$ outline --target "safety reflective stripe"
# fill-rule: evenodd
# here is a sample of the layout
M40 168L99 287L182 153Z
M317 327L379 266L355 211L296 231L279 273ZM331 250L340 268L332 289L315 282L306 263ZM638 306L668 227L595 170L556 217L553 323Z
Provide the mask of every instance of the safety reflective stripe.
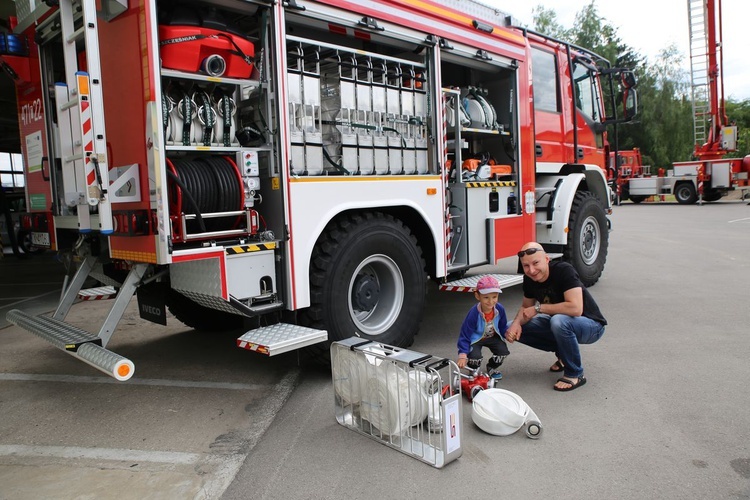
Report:
M516 186L516 181L486 181L484 182L470 182L466 183L466 187L470 188L493 187L512 187Z
M232 255L268 250L272 250L276 248L276 243L263 243L259 244L256 244L227 247L225 250L228 255Z

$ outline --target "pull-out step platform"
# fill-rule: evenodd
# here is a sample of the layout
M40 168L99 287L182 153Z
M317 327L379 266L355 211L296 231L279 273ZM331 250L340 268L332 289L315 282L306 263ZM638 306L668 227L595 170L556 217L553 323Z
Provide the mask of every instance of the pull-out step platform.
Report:
M505 274L491 274L493 273L473 276L469 276L461 279L448 282L439 285L439 290L443 291L462 292L473 292L479 279L488 275L493 277L498 280L501 289L517 285L523 282L523 274L513 274L509 275Z
M272 356L328 340L327 331L290 324L280 323L248 331L237 339L237 346L241 348Z
M22 311L15 309L8 312L6 317L8 321L34 334L58 348L98 369L120 381L130 380L134 372L134 365L132 361L120 355L101 347L102 339L73 325L45 316L32 316Z
M83 289L78 292L78 298L81 300L105 300L109 299L114 298L117 292L114 286L108 285L107 286L97 287L93 288Z

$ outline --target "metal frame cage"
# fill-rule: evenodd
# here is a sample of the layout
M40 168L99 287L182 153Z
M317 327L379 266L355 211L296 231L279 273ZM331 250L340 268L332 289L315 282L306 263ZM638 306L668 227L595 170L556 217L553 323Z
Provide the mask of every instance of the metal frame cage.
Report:
M459 370L454 361L353 337L331 344L331 359L336 419L341 425L433 466L439 469L462 455L462 404L460 388L450 382L459 378Z

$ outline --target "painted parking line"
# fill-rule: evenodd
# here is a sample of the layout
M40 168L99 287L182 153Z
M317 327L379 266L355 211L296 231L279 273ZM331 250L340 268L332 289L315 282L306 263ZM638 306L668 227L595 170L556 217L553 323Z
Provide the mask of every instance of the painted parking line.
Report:
M17 445L0 445L0 456L48 457L53 458L106 460L123 461L135 461L180 464L193 464L199 461L204 455L195 453L122 449L72 447L74 446L39 446Z
M744 218L732 220L727 223L743 222L746 221L750 221L750 217L746 218Z
M14 297L19 298L23 299L18 301L7 304L2 307L8 307L23 303L32 300L41 298L51 294L59 295L61 291L57 290L58 291L53 291L47 292L43 294L38 295L29 297Z
M131 379L126 382L120 382L109 377L42 374L0 373L0 381L45 382L72 383L111 384L126 386L130 385L153 386L233 390L267 390L277 384L270 385L239 383L158 379Z

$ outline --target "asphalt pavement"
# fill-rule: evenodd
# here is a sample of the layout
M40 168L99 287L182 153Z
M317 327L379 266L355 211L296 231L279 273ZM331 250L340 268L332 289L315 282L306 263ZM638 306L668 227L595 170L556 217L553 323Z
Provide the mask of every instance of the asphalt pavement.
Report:
M615 209L607 263L602 279L590 290L610 323L600 342L581 348L588 384L567 394L551 390L557 375L547 371L555 357L515 343L504 365L501 387L519 394L537 414L545 429L541 439L531 441L522 431L507 437L492 436L479 430L470 419L471 403L463 402L463 456L439 470L339 425L334 418L332 384L328 373L308 371L261 441L255 446L222 499L441 499L445 498L570 499L687 499L750 498L750 363L750 322L747 315L750 278L750 207L738 200L693 207L667 203L634 205L629 203ZM460 321L475 301L468 295L430 292L423 328L412 349L440 356L453 357ZM504 292L500 300L513 315L521 303L519 287Z
M332 499L492 498L619 499L750 498L750 394L748 390L750 349L747 290L750 283L750 206L738 200L691 207L667 203L616 206L604 277L590 290L610 323L600 342L582 348L587 385L566 394L551 390L557 375L547 371L554 357L519 344L511 345L500 386L520 395L537 414L545 429L541 439L531 441L521 432L505 437L486 435L471 422L471 404L464 400L462 456L439 470L337 424L330 371L297 363L294 355L265 359L232 347L232 335L204 336L177 324L153 328L130 309L113 339L117 348L136 362L136 375L129 383L119 385L13 326L0 330L0 498L119 498ZM458 329L474 298L469 294L438 292L430 285L424 323L413 350L453 358ZM102 304L74 305L71 322L84 324L107 311ZM511 316L521 303L521 287L506 290L500 298ZM0 263L0 291L8 287L8 257ZM511 273L516 265L508 260L499 269ZM24 292L55 296L55 289ZM29 307L38 301L22 299Z

